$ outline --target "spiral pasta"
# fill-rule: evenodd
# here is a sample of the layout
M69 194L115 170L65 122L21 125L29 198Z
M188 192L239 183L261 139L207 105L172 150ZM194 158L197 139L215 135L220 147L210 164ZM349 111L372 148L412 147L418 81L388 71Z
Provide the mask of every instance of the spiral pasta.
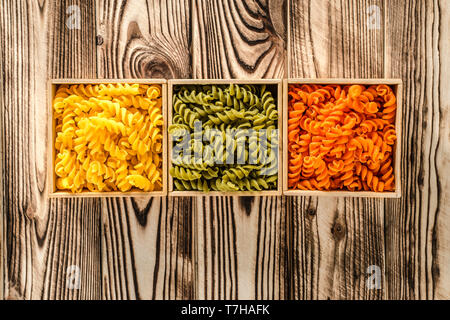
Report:
M278 183L278 114L276 102L271 90L264 85L245 85L231 84L229 85L180 85L174 86L172 123L169 129L169 134L174 138L172 157L172 165L169 172L173 178L173 186L176 191L251 191L276 190Z
M393 163L393 146L396 140L395 122L396 98L392 88L386 85L359 86L290 84L288 90L288 189L293 190L358 190L382 192L395 190Z
M60 85L57 90L53 102L56 138L55 142L56 158L55 156L56 189L74 192L91 191L120 191L124 192L136 189L147 191L162 190L162 128L163 122L160 85L134 84L124 84L75 85Z

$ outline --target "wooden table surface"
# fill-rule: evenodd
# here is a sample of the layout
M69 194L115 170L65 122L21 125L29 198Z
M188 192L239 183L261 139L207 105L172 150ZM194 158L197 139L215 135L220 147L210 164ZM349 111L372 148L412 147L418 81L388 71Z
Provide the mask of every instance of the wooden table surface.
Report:
M103 0L69 1L5 0L0 3L0 70L1 80L0 129L1 173L0 206L3 214L0 220L0 298L21 299L235 299L450 299L450 44L450 0L444 0L152 0ZM51 78L284 78L289 77L402 78L404 82L402 165L402 199L374 199L279 197L228 197L48 200L46 192L47 114L46 79ZM368 278L379 274L380 289L367 286ZM80 19L79 29L73 28L78 12Z

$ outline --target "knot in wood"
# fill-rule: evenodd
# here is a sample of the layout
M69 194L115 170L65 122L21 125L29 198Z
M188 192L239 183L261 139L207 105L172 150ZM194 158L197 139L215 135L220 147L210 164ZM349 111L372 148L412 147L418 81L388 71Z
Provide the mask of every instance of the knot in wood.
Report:
M97 35L96 38L96 45L100 46L101 45L102 45L104 41L102 36L101 35Z
M334 238L339 241L340 240L345 237L345 226L343 225L338 222L336 222L332 228L332 231L331 229Z

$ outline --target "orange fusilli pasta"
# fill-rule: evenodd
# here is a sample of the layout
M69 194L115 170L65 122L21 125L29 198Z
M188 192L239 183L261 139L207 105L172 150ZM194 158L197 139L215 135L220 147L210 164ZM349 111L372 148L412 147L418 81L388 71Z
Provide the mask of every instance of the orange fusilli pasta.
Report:
M292 190L358 190L382 192L395 190L395 183L393 165L393 149L396 139L396 133L394 124L397 105L395 94L389 85L373 85L368 87L361 85L319 85L291 84L288 91L289 100L288 119L288 187Z

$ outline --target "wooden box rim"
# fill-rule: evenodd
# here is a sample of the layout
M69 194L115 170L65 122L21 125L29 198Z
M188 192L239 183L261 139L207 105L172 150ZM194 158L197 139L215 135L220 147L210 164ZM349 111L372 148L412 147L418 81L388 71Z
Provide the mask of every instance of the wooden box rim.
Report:
M47 88L48 92L48 127L49 147L47 168L48 184L48 198L95 198L118 197L158 197L167 195L167 105L167 79L92 79L84 78L80 79L68 78L53 78L48 80ZM163 171L162 190L147 192L134 190L126 192L115 191L109 192L98 192L84 191L80 193L74 193L66 191L56 191L55 182L56 175L54 171L55 150L54 147L55 135L54 128L55 128L53 108L52 104L56 85L69 84L108 84L111 83L127 83L150 84L156 84L161 85L162 91L162 112L164 124L162 128L163 138L162 167Z
M200 191L173 191L173 177L168 173L168 196L178 196L176 197L203 196L207 197L214 196L282 196L282 187L283 171L281 167L282 163L282 140L283 136L282 123L282 117L283 105L282 101L283 87L283 79L172 79L168 81L168 96L171 102L167 104L168 114L168 126L170 126L172 122L172 94L174 85L187 85L230 84L266 84L277 85L277 108L279 116L278 121L279 147L278 148L278 182L276 190L250 191L227 191L229 192L213 191L206 192ZM168 168L170 168L172 163L171 162L172 142L169 134L168 137Z
M284 83L283 88L283 153L283 195L290 196L304 196L347 197L374 198L401 198L401 157L402 135L402 112L403 108L402 91L403 82L401 79L381 78L360 79L354 78L318 78L314 79L288 78L283 80ZM287 126L288 116L288 88L289 84L335 84L348 85L352 84L371 85L384 84L394 86L397 102L395 126L397 137L394 147L394 159L395 191L391 192L355 191L329 191L307 190L292 190L288 189L288 161L287 144L288 130Z

